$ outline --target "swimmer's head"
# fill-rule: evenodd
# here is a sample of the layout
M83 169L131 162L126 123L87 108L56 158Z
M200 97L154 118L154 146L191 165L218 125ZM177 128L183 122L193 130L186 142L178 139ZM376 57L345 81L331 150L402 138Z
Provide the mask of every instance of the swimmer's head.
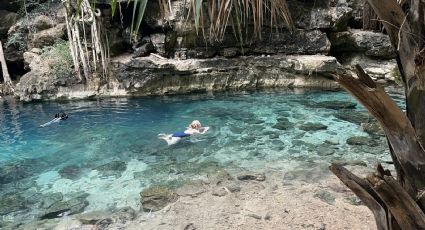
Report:
M195 129L200 129L201 127L201 122L200 124L199 120L196 120L192 121L192 122L189 126L190 128Z

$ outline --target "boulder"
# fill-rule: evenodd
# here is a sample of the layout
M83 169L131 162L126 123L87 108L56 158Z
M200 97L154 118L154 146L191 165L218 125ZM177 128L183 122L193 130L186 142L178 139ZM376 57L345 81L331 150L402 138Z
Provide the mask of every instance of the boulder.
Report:
M232 58L238 56L240 53L240 49L236 48L226 48L220 51L220 55L221 55L228 58Z
M322 108L335 109L333 110L346 109L355 109L357 105L357 103L346 101L322 101L315 104L315 106Z
M318 198L324 202L329 204L331 205L335 204L335 196L329 192L325 191L320 191L316 193L315 192L314 197Z
M7 195L2 195L0 198L0 215L4 215L8 214L12 212L18 211L26 208L26 202L25 198L18 194L5 194Z
M319 123L307 122L308 123L301 124L298 128L305 131L311 131L326 130L327 128L327 126L323 124Z
M375 80L381 79L385 79L389 83L400 83L401 79L396 60L392 59L386 60L381 60L374 58L369 57L363 54L352 54L348 55L343 55L342 59L346 60L342 63L346 69L349 69L355 72L354 69L355 65L360 65L367 74Z
M133 54L133 57L143 57L147 56L155 51L155 48L151 41L149 40L148 42L144 44L139 47L136 48Z
M330 145L338 145L340 143L339 138L335 137L333 137L333 138L325 140L325 142L323 143Z
M43 30L32 35L32 38L30 44L31 47L40 48L53 45L56 41L65 37L66 29L66 25L67 24L63 23L62 24L58 24L54 27L49 29Z
M174 202L178 199L178 195L169 189L165 187L151 187L144 190L140 193L141 198L141 202L143 210L147 212L154 211L158 211L160 210L170 203Z
M7 184L13 182L19 181L19 180L32 176L31 165L23 164L15 163L17 164L12 164L0 165L0 184Z
M390 40L388 36L382 33L370 31L357 30L352 30L341 32L331 33L329 37L331 44L331 49L334 53L355 52L363 52L366 56L389 59L395 58L396 56L395 52L391 44Z
M349 145L369 145L369 144L371 141L371 139L367 137L361 136L353 136L355 137L351 137L347 139L346 143Z
M366 167L367 165L367 163L363 161L359 160L345 161L339 160L335 160L337 161L333 161L332 163L343 166L349 165L352 166L361 166Z
M347 6L353 9L351 13L351 17L352 16L348 24L349 27L352 28L360 29L363 28L363 16L365 0L347 0L346 3Z
M96 225L97 228L102 229L110 229L110 225L115 227L112 229L124 229L128 226L129 222L133 221L136 217L136 212L133 208L129 207L124 207L112 213L104 211L94 211L86 213L80 214L76 217L81 223L89 225Z
M104 219L106 219L110 217L111 215L111 213L106 211L90 211L92 212L87 212L79 214L76 217L81 223L87 225L91 225L95 224Z
M60 96L61 88L67 87L71 87L75 90L74 94L78 95L78 90L90 88L90 83L85 86L79 85L80 81L73 73L73 69L63 68L63 71L53 71L50 66L53 65L58 65L58 56L41 55L31 52L24 52L25 62L25 68L31 70L31 71L23 75L15 88L15 95L19 97L21 100L26 101L46 99L56 99Z
M308 9L308 11L304 13L304 15L295 21L296 27L309 30L316 29L331 29L334 31L340 31L346 29L348 22L351 17L352 8L343 6L337 6L339 7L334 7L318 8Z
M7 35L8 31L9 30L11 26L15 24L17 19L17 15L16 13L5 10L1 10L1 7L0 9L0 38L1 38Z
M45 209L47 209L51 207L56 203L57 203L63 200L63 194L58 192L59 193L49 193L44 195L41 199L40 204L40 208Z
M44 15L38 15L33 19L31 23L32 25L36 30L36 31L40 31L48 29L54 27L53 22L48 16Z
M120 177L123 171L125 171L127 167L126 162L120 161L113 161L106 164L96 167L95 170L99 171L99 174L103 176L111 176Z
M383 130L379 124L380 123L375 122L371 123L362 123L361 126L362 130L372 136L385 136L385 134Z
M339 119L353 123L360 125L362 123L366 123L374 120L374 118L369 114L370 113L357 111L344 109L343 110L339 110L334 116Z
M64 167L58 171L59 175L63 178L74 180L80 178L81 176L81 169L79 166L75 165L69 165Z
M213 188L211 195L221 197L227 195L228 193L224 187L217 187Z
M330 43L325 33L318 30L313 30L309 31L305 30L296 30L294 33L286 32L273 33L272 31L263 31L263 40L253 42L253 44L249 46L251 52L255 54L278 54L276 53L285 54L328 54L330 50Z
M165 38L166 38L165 34L161 33L155 33L157 34L152 34L150 35L150 39L154 47L156 52L162 56L166 56Z
M294 127L294 124L293 123L289 121L290 120L284 117L281 117L277 119L277 123L275 125L271 126L276 129L282 130L286 130L290 129Z
M317 148L317 154L320 156L326 156L333 155L335 152L335 150L330 146L326 144L322 145Z
M250 180L261 181L265 181L266 179L266 177L264 173L255 173L248 172L238 175L237 178L239 180Z
M85 207L89 205L89 203L86 199L89 194L85 193L84 193L65 201L59 201L53 204L48 208L44 211L43 215L41 215L40 219L51 219L60 217L66 215L70 215L80 213L84 211Z

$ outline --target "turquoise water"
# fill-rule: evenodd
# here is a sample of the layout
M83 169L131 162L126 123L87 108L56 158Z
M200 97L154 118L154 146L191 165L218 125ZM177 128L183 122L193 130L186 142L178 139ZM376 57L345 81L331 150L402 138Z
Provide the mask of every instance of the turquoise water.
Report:
M84 194L84 211L110 209L128 206L139 209L139 192L152 185L161 185L176 187L188 180L203 178L219 170L234 172L241 170L263 171L274 170L289 172L318 165L325 165L333 161L346 161L359 160L367 164L389 160L385 139L381 134L365 132L360 123L376 123L372 117L368 117L363 107L357 104L348 108L328 108L338 102L356 102L353 98L344 92L292 91L261 91L131 99L130 98L103 99L88 101L32 103L28 104L7 100L0 103L0 194L3 198L0 202L1 221L24 222L39 218L49 209L46 200L62 202ZM173 146L167 146L165 142L157 138L157 133L170 133L183 130L194 119L200 120L204 126L212 127L207 134L190 137ZM68 120L43 128L37 126L52 119L53 114L64 110L70 115ZM354 145L347 144L347 140L352 136L363 137L367 142ZM401 105L403 100L399 94L394 96ZM356 120L346 119L347 116L359 118Z

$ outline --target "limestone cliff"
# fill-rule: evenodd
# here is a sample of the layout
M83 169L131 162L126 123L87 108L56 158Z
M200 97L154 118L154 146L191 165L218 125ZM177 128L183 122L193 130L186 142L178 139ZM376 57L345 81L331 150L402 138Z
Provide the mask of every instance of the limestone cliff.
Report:
M16 6L0 2L0 18L5 16L9 20L0 20L0 37L7 45L7 59L17 83L16 95L22 100L84 98L96 96L122 96L157 95L233 89L250 89L270 87L306 87L337 88L330 75L351 69L353 64L361 64L368 73L384 84L393 83L397 80L398 72L394 59L394 53L387 35L375 31L363 30L362 11L364 2L360 0L335 1L331 0L313 1L287 0L296 29L292 32L280 24L277 30L266 26L262 33L262 39L247 38L243 43L237 41L230 28L226 33L222 41L213 41L206 36L197 35L192 22L180 20L187 7L183 4L184 0L176 0L171 2L173 14L164 19L161 15L156 1L150 1L137 42L129 43L129 12L123 12L127 17L112 16L108 5L103 1L98 1L98 5L102 12L102 21L107 31L112 58L110 71L107 76L96 75L88 81L78 81L66 59L60 61L48 52L65 56L63 47L57 45L58 40L67 40L64 24L64 11L60 3L44 3L34 8L24 17L19 17ZM120 1L124 10L126 1Z

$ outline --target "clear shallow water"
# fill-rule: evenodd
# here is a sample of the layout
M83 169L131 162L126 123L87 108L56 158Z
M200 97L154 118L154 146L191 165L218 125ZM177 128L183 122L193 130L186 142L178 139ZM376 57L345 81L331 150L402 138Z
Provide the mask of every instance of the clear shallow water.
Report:
M262 171L273 170L288 172L325 165L335 160L342 161L360 160L368 164L390 159L383 136L365 133L358 122L342 120L340 115L365 116L365 109L358 104L355 109L334 109L326 108L330 101L356 102L353 98L344 92L327 92L309 91L296 93L288 91L263 91L259 92L222 93L211 95L197 95L133 99L127 98L69 102L60 103L56 102L24 104L12 101L0 102L0 195L18 194L18 198L26 203L12 212L0 209L0 215L6 220L20 221L18 217L30 220L39 217L50 207L43 200L51 200L54 193L63 196L60 200L64 201L84 192L88 205L85 210L110 209L127 206L139 209L139 192L152 185L177 186L185 181L200 178L223 169L233 173L242 170ZM170 133L183 130L195 118L211 128L207 134L190 137L173 146L167 146L165 142L157 138L157 133ZM43 128L37 126L48 121L59 111L65 111L70 115L68 120ZM368 144L348 145L346 140L353 136L366 137ZM306 131L305 125L309 122L325 125L318 130ZM395 95L401 105L403 98ZM374 118L367 118L366 122L374 122Z

